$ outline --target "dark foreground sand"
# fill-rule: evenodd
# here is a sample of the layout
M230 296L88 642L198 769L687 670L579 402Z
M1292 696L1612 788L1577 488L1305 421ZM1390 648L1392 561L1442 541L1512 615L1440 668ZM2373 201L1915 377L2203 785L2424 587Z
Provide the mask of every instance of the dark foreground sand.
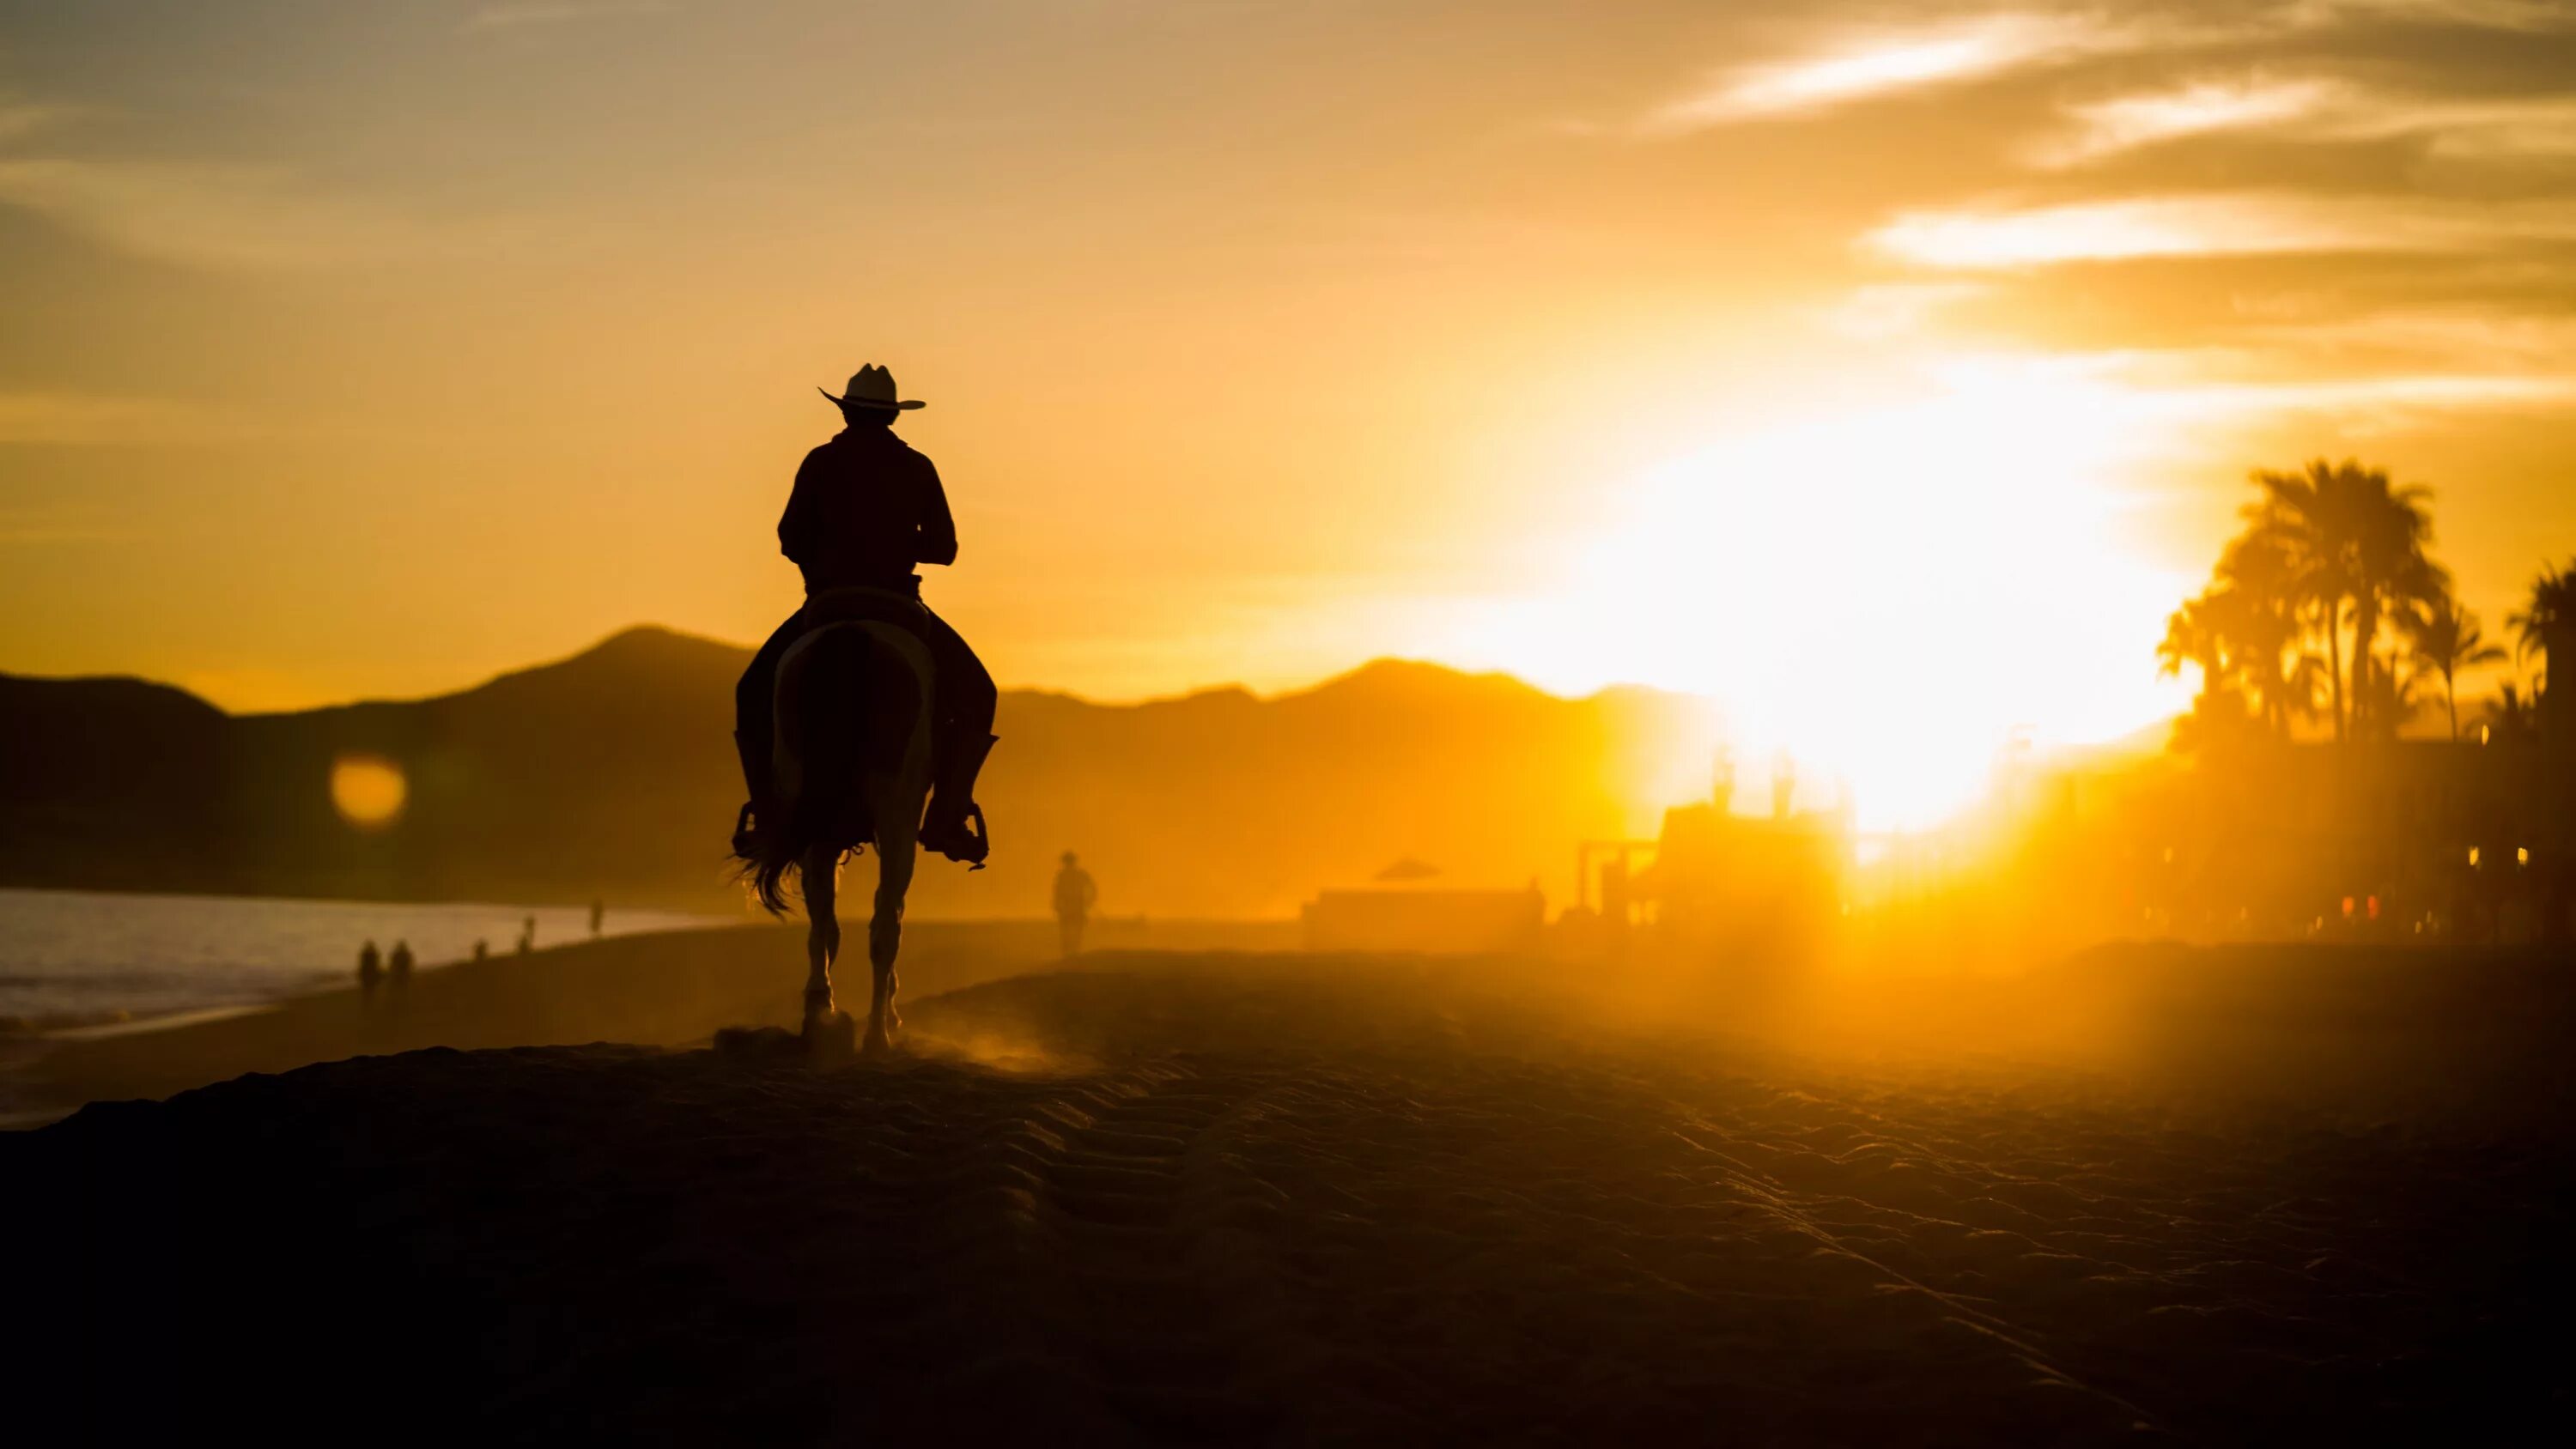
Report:
M1131 954L913 1001L905 1055L819 1070L763 1047L431 1049L246 1078L153 1104L108 1104L0 1144L21 1297L8 1317L43 1340L9 1410L122 1439L247 1425L258 1437L747 1443L864 1442L879 1431L1085 1443L1151 1440L1878 1443L2492 1439L2565 1419L2575 1188L2553 1054L2564 988L2530 987L2506 1020L2406 1034L2453 1041L2439 1089L2352 1097L2340 1075L2184 1087L2124 1056L2119 1075L1894 1052L1860 1065L1592 1010L1560 974L1506 964ZM2343 1010L2194 1042L2245 1069L2267 1055L2368 1062L2389 1014L2345 999L2377 966L2311 954L2263 967ZM2186 953L2096 970L2228 975L2192 999L2223 1004L2262 961ZM2526 983L2566 964L2516 959L2462 969ZM773 952L775 938L745 934L693 949Z

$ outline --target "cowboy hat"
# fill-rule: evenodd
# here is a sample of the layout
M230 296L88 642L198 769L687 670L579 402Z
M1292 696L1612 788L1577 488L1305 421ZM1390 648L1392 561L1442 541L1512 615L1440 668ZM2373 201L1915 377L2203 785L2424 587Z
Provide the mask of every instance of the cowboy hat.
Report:
M845 395L836 396L818 387L818 392L845 409L854 407L893 410L917 409L925 405L919 400L897 400L897 390L889 369L869 363L850 378Z

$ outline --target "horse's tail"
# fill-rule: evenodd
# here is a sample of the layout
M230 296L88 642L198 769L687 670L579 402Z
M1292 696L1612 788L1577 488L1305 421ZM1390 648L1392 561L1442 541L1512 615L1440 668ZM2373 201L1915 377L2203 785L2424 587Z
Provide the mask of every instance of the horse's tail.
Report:
M747 883L762 906L776 916L787 910L786 878L815 844L837 839L846 851L874 839L874 822L868 819L863 779L872 762L900 762L910 744L910 729L920 713L922 683L903 654L864 628L832 628L810 641L795 662L799 679L780 721L798 751L802 786L797 798L782 802L783 818L762 831L757 853L739 857L737 877Z
M757 902L773 916L784 916L787 907L784 879L801 859L801 848L791 851L779 845L775 837L781 832L771 832L764 837L767 847L752 855L737 855L736 879L749 886Z
M783 915L787 907L785 877L802 858L803 842L792 839L788 821L763 822L758 845L749 853L737 848L730 857L735 866L733 878L748 887L759 904L773 915Z

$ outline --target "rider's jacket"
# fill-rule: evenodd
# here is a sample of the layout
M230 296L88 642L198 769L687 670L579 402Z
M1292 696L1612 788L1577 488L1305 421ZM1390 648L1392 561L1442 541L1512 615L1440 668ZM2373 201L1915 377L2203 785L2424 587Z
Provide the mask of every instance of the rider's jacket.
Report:
M952 563L958 551L954 523L934 466L886 427L849 428L810 452L799 469L791 497L777 527L782 553L800 566L809 596L834 588L865 586L917 593L916 563Z

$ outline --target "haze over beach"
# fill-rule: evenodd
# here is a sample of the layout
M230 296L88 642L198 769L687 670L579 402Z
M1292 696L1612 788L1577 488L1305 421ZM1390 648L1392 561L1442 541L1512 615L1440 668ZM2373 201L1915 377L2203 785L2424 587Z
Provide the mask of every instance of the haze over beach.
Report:
M2576 7L2547 0L1195 3L558 0L0 2L0 1252L33 1343L5 1423L32 1443L207 1435L300 1441L1371 1443L2489 1442L2562 1417L2576 1170L2576 226Z
M1003 681L1122 701L1216 684L1299 687L1386 653L1508 671L1562 692L1626 681L1715 694L1752 736L1748 759L1795 747L1882 824L1916 824L1955 805L2016 727L2045 742L2117 737L2182 703L2130 666L2230 523L2246 468L2353 450L2442 492L2445 546L2469 604L2498 619L2533 565L2529 540L2570 530L2566 294L2569 37L2553 5L2404 3L1989 9L1624 5L1606 17L1545 4L1326 7L416 4L14 9L0 146L8 465L0 656L21 673L142 673L242 710L436 693L644 622L755 641L796 587L767 529L857 338L933 405L905 425L951 481L969 562L934 587ZM1867 722L1904 697L1917 741L1899 754Z

